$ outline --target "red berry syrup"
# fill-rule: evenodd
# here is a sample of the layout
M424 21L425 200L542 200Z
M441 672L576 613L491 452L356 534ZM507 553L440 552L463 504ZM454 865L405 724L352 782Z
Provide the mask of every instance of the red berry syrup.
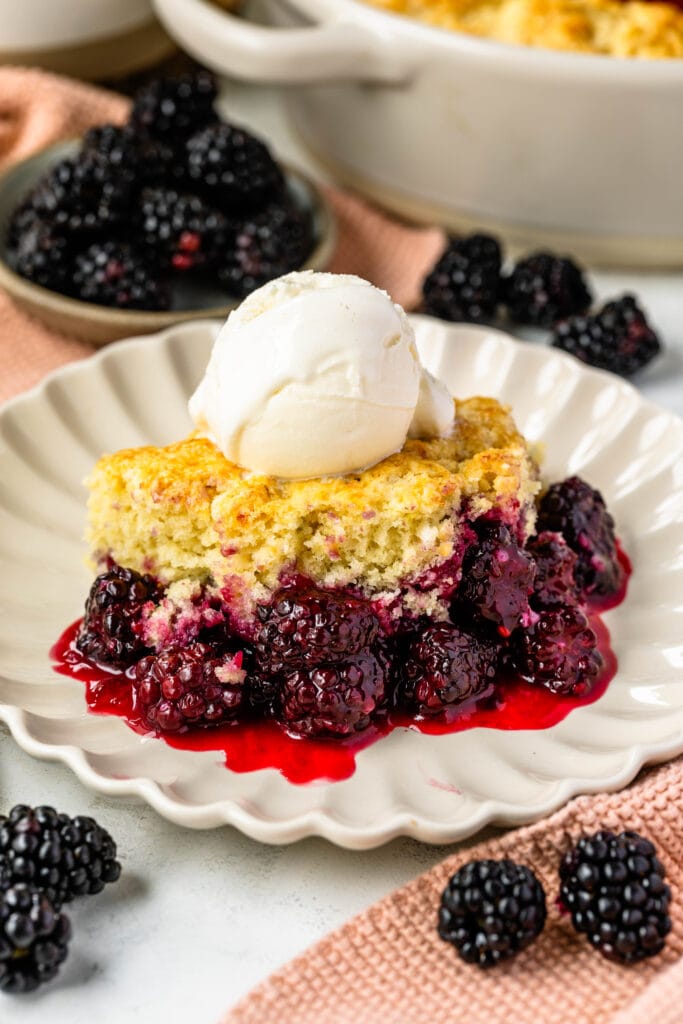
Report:
M207 728L198 728L175 734L151 732L134 711L129 677L122 671L104 669L85 659L74 645L81 621L73 624L65 631L50 652L56 671L83 682L90 712L119 716L136 732L157 737L176 749L220 752L228 769L240 773L273 767L294 784L342 781L354 774L356 753L394 729L405 728L429 734L454 733L478 727L506 730L533 730L549 728L564 719L573 709L592 703L604 693L616 670L616 658L609 645L609 634L601 620L594 614L590 623L598 637L598 645L605 666L588 693L579 697L556 695L542 687L531 686L515 676L497 681L491 693L459 707L450 721L419 720L392 713L384 722L365 731L357 737L335 740L293 738L271 721L259 720Z

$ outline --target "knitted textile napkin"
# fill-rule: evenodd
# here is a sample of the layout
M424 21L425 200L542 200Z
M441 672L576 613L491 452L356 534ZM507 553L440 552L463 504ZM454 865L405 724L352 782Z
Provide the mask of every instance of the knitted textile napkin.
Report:
M683 1014L683 916L679 903L683 881L683 758L645 773L622 793L578 798L546 820L458 853L361 914L269 978L226 1016L224 1024L613 1024L681 1024ZM629 968L608 963L579 938L554 908L559 857L573 838L601 827L638 830L656 840L673 890L673 931L661 956ZM464 964L436 935L435 922L440 893L450 874L469 858L509 856L534 868L549 896L549 918L542 936L517 959L486 972ZM129 101L111 93L29 69L0 68L0 168L57 140L78 135L95 123L124 120ZM339 244L330 270L364 275L410 309L418 302L420 281L443 245L443 234L437 229L414 229L398 224L354 197L328 188L339 223ZM18 310L0 292L0 401L30 386L59 365L91 354L84 343L53 334Z
M0 169L58 140L80 135L92 125L106 121L120 122L126 119L129 101L113 93L38 71L6 67L0 69ZM338 245L330 269L335 272L360 274L388 291L396 301L410 308L418 302L420 282L444 245L443 233L436 229L415 229L400 225L356 198L333 189L325 189L338 219ZM36 383L48 372L62 364L88 355L92 350L88 345L53 333L18 310L4 294L0 291L0 402Z
M683 758L666 766L646 771L634 785L619 793L578 797L549 818L457 853L388 896L328 936L261 984L224 1018L223 1024L680 1024L683 1020L683 960L683 909L680 905L683 886ZM562 853L583 833L601 829L635 830L655 840L672 888L673 929L660 956L630 967L614 964L600 956L557 910L558 866ZM535 943L512 960L486 971L460 961L454 950L437 936L436 921L440 895L450 875L469 859L508 857L531 867L545 888L549 911L545 929Z

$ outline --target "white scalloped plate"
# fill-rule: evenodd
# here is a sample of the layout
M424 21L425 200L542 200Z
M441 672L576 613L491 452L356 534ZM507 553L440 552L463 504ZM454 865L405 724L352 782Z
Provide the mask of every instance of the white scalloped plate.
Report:
M543 731L473 730L445 737L398 730L358 754L355 774L344 782L297 787L272 770L236 775L224 767L218 754L174 750L158 739L139 737L120 720L87 713L81 685L53 672L47 652L64 627L80 615L90 579L83 563L84 490L81 481L100 453L143 443L164 444L187 433L186 399L204 370L216 327L208 321L177 326L154 337L123 342L51 376L40 387L0 411L0 712L21 747L39 758L64 760L84 783L106 794L138 795L172 821L199 829L230 823L256 839L280 844L313 834L351 848L370 848L403 833L438 844L463 838L491 822L518 824L543 816L577 793L620 788L647 762L662 760L683 749L683 421L643 400L634 388L610 375L590 370L554 349L517 342L497 331L414 317L422 358L458 395L491 394L511 403L519 426L531 440L544 442L549 480L579 471L604 493L634 567L627 601L606 616L620 671L598 703L575 710L557 726Z

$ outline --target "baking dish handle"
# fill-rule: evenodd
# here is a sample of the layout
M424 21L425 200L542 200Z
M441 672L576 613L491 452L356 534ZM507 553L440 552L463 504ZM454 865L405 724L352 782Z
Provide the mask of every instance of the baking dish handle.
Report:
M253 23L222 10L204 0L153 0L156 11L165 28L183 49L215 72L250 81L298 84L345 80L401 82L409 76L408 63L388 40L351 23L336 22L293 28L273 28Z

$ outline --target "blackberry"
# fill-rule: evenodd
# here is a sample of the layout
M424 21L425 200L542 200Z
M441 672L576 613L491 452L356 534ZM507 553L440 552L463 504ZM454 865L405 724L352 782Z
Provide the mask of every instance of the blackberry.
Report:
M22 230L16 229L13 239L13 244L8 247L8 259L11 266L19 275L42 287L67 295L73 292L72 272L73 268L73 246L61 233L55 231L33 215L31 220L21 218L24 224Z
M500 861L480 860L467 863L451 877L442 895L438 919L438 933L441 938L451 943L465 962L487 968L513 956L531 944L542 931L546 921L546 904L544 890L534 873L527 867L505 859Z
M271 675L297 668L309 668L327 662L338 662L369 648L377 640L380 630L379 622L368 602L339 591L326 591L313 587L307 588L285 588L275 594L270 604L258 606L257 611L260 625L255 646L255 657L264 674Z
M133 183L130 176L122 173L120 168L111 166L94 154L86 153L80 156L64 159L57 163L39 183L26 201L38 218L56 234L71 235L109 230L123 223L129 213L133 191Z
M243 129L227 123L216 123L204 128L189 139L187 145L187 175L197 190L205 191L212 201L222 209L240 213L248 209L255 210L281 193L284 187L284 175L265 143Z
M570 913L573 926L578 932L586 934L590 943L608 959L625 964L631 964L656 955L663 949L666 937L671 929L671 921L668 915L671 892L665 881L665 869L656 854L656 849L652 842L632 830L617 834L605 830L581 838L575 846L565 854L560 866L561 887L559 900L561 908Z
M19 883L0 892L0 990L12 994L29 992L55 977L68 954L68 945L71 934L69 919L58 911L44 894L35 887Z
M577 559L575 552L570 548L561 534L545 531L529 539L526 545L526 549L533 559L536 569L533 585L533 591L530 601L534 608L549 608L576 604L580 598L575 576L575 570Z
M217 96L217 88L214 76L205 69L195 73L169 78L154 79L137 92L134 99L129 121L134 130L168 142L177 147L183 144L186 138L202 126L217 120L214 104Z
M587 597L593 594L605 596L617 593L623 584L624 572L619 560L613 520L600 493L578 476L573 476L550 486L540 501L536 525L539 532L548 531L561 533L569 546L576 554L575 578L580 589Z
M537 252L518 261L504 284L505 300L511 321L548 328L561 319L585 312L591 304L592 295L580 267L570 259L558 257L548 252Z
M194 642L184 648L170 647L159 654L144 656L135 666L132 683L136 709L147 724L163 732L174 732L191 725L214 725L235 721L245 705L245 682L247 675L241 650L234 654L220 652L211 646L200 642Z
M154 276L148 264L129 244L115 241L94 242L87 250L75 256L72 284L74 295L83 301L124 309L162 310L170 308L170 293L166 284Z
M454 622L467 621L472 615L481 624L493 624L501 637L506 638L529 616L529 596L532 591L535 569L533 559L515 541L509 528L500 522L486 521L477 525L478 541L467 549L463 560L461 581L457 589L451 612Z
M431 624L415 635L408 644L398 672L399 679L396 696L398 702L412 712L422 716L438 715L480 694L488 688L495 677L498 658L498 646L464 631L449 623L440 622Z
M143 189L139 205L139 239L151 259L177 271L183 272L202 267L214 267L227 248L230 233L227 220L221 212L207 205L200 197L165 188Z
M597 639L583 611L577 606L567 606L541 610L533 623L518 631L513 637L511 654L513 666L528 683L542 686L556 694L579 696L585 694L602 667L602 660L597 648Z
M449 321L485 322L494 318L500 298L500 276L502 259L500 246L496 239L486 235L476 234L462 238L451 238L445 250L423 283L423 304L424 312Z
M570 318L556 325L551 344L573 355L585 363L627 377L631 376L648 364L661 350L660 340L632 295L625 295L619 299L608 303L595 315Z
M289 733L302 737L323 736L347 736L362 731L370 725L377 712L383 708L388 687L388 662L379 649L364 651L339 662L322 664L309 668L301 668L282 677L274 712L277 719Z
M227 261L219 271L219 279L231 295L242 298L271 279L301 268L310 254L314 241L312 218L310 212L299 209L292 200L285 197L271 203L258 213L236 224L233 248L229 253Z
M7 816L0 816L0 857L4 861L13 883L19 882L38 887L56 908L76 897L100 892L106 884L116 881L122 868L116 858L116 845L109 833L90 817L80 816L72 818L47 806L39 806L34 809L24 805L16 805Z
M184 180L185 175L184 160L180 160L171 146L136 131L129 125L120 126L109 124L104 124L88 130L83 139L82 152L93 156L129 178L138 187L163 183L167 185Z
M130 569L117 566L98 576L92 584L86 603L84 618L76 642L77 649L91 660L119 668L126 668L148 651L141 637L142 612L145 606L159 601L161 594L155 581L150 575L142 575Z

